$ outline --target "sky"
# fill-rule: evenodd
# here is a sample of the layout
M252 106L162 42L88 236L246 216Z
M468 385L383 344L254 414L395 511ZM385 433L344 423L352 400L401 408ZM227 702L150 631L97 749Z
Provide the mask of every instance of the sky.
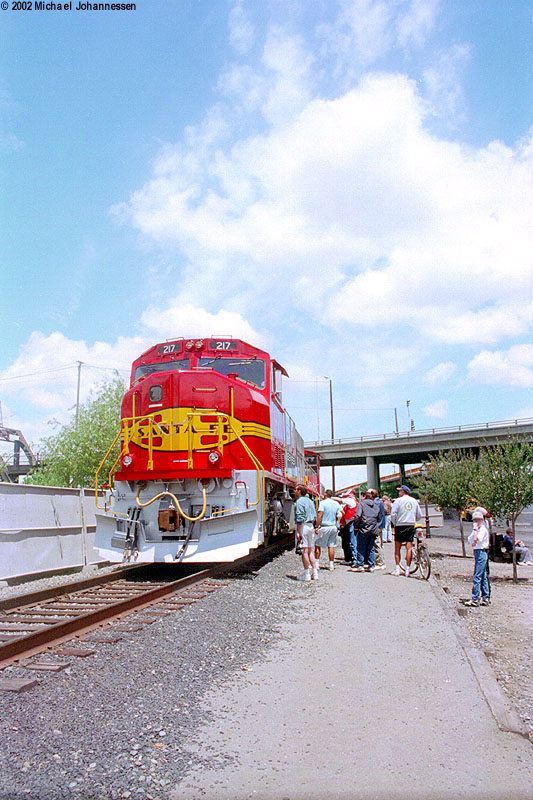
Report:
M68 422L75 408L79 361L82 402L116 371L127 380L131 361L153 343L180 336L232 335L268 350L288 371L283 398L305 441L330 438L330 380L336 438L377 434L400 431L533 417L533 140L533 4L528 0L197 0L140 0L128 11L62 10L15 10L11 7L0 12L0 230L2 345L0 353L0 399L4 426L20 429L38 450L40 438L54 432L49 421ZM358 469L343 468L337 481L359 479Z

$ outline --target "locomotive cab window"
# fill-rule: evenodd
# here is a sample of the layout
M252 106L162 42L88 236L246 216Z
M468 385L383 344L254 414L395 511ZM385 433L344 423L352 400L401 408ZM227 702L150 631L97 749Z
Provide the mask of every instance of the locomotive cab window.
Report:
M265 363L263 359L249 358L223 358L218 356L210 358L199 358L197 364L197 368L202 369L211 369L223 375L229 375L231 372L237 374L239 380L251 383L260 388L265 388Z
M163 390L161 385L152 385L149 390L149 400L152 402L158 402L162 400Z
M140 365L136 367L134 374L133 383L134 383L142 377L158 372L166 372L176 370L186 370L190 369L190 359L186 358L177 360L160 362L156 363Z

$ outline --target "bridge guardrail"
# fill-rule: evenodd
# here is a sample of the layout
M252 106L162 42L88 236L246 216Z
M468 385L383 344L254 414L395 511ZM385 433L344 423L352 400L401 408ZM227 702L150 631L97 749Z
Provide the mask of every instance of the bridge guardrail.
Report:
M493 431L499 429L514 427L521 425L533 425L533 418L526 418L511 420L445 427L439 428L433 428L411 431L386 433L381 435L370 435L358 437L354 437L327 439L319 440L305 443L305 448L312 450L313 446L329 445L360 442L368 442L373 441L377 442L389 439L396 440L401 438L412 439L422 436L451 433L457 433L484 430L489 430Z

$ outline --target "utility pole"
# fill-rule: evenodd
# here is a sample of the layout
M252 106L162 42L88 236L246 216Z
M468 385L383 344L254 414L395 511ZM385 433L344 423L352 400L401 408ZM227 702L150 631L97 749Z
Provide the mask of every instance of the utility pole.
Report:
M80 394L81 376L81 369L83 362L77 361L78 369L77 384L77 388L76 411L76 430L78 429L79 417Z
M329 382L330 409L331 438L333 445L334 435L334 416L333 405L332 384L332 380L326 376L324 376ZM332 466L332 489L335 494L335 468L336 467Z
M410 400L406 400L406 404L408 416L408 423L409 421L408 427L408 431L412 430L411 429L411 423L410 404Z

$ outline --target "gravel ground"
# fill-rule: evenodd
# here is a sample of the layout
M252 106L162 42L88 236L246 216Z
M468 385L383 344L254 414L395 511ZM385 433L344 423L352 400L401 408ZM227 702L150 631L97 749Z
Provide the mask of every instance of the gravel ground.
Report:
M220 579L224 587L180 612L173 612L136 632L124 632L121 642L95 645L96 654L86 659L70 659L71 667L57 674L38 673L39 686L20 694L0 693L0 728L3 743L0 776L0 799L61 800L76 797L98 800L120 798L167 800L171 790L192 766L188 743L199 725L211 718L200 701L205 692L223 684L251 664L266 660L281 638L280 620L297 613L309 587L286 579L300 570L294 553L285 553L258 570ZM531 609L533 569L529 567L531 579L516 586L503 579L511 573L509 565L493 565L493 604L488 608L470 610L468 621L473 640L487 653L500 682L529 726L533 719ZM473 560L439 556L443 553L459 552L457 540L438 538L429 540L434 570L453 598L469 597ZM2 676L34 678L36 674L16 665L3 671ZM207 753L194 762L209 765L212 757ZM109 631L126 623L113 623ZM13 593L13 586L0 594ZM391 560L390 544L386 559Z
M466 622L474 644L486 654L499 682L530 730L530 738L533 742L533 672L531 668L533 661L533 567L518 566L518 585L512 582L512 564L490 562L491 578L491 606L469 609ZM460 542L455 538L438 537L427 541L431 553L434 574L439 574L438 582L448 589L448 595L459 607L461 599L469 599L471 595L474 561L470 554L472 548L467 544L467 558L459 557L461 550Z
M4 800L27 798L54 800L73 797L94 798L165 798L190 764L190 756L185 747L189 737L207 715L200 707L201 694L262 658L280 637L279 621L309 588L285 578L287 573L297 574L297 563L293 553L285 553L258 570L224 578L225 585L211 595L136 632L124 633L121 642L96 645L96 654L85 659L70 659L71 667L59 673L38 673L39 686L20 694L0 693L0 727L2 738L2 768L0 772L0 797ZM37 675L17 665L5 669L1 676L33 678ZM119 628L121 623L113 623L109 630Z

